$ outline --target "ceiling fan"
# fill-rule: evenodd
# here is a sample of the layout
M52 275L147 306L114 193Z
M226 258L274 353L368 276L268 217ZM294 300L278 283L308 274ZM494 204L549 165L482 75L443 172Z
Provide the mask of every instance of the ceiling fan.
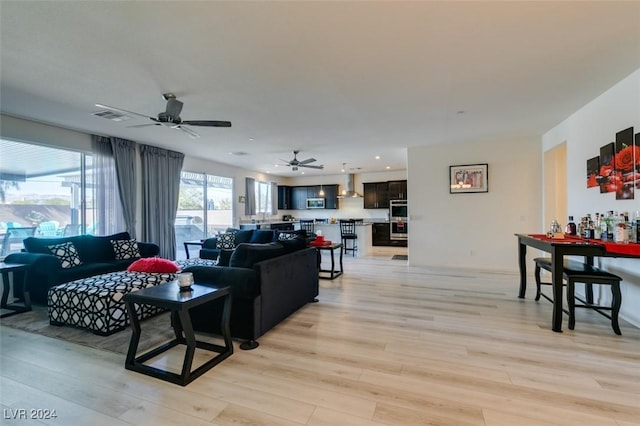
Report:
M182 120L179 114L183 107L183 102L179 101L173 93L164 93L163 97L167 102L165 111L158 114L157 117L153 117L123 109L100 104L95 104L97 107L122 113L135 115L141 117L147 118L153 121L154 123L132 126L129 127L142 127L150 125L163 125L172 128L181 130L188 134L191 138L197 138L201 137L198 133L183 125L213 127L231 127L231 121L201 120Z
M325 167L322 165L310 165L310 163L317 161L315 158L310 158L301 161L297 159L297 155L300 151L296 150L292 152L295 154L293 159L289 161L283 160L281 158L281 161L285 162L287 166L290 166L292 171L297 171L299 167L302 167L316 169L322 169Z

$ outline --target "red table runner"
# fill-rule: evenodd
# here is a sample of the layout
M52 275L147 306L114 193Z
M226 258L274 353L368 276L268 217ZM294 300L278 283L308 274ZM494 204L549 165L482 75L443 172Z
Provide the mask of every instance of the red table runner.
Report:
M529 234L530 236L541 240L565 243L580 242L587 242L604 246L605 250L610 253L636 256L640 256L640 244L636 243L618 243L606 241L585 239L581 237L565 235L565 238L550 238L543 234Z

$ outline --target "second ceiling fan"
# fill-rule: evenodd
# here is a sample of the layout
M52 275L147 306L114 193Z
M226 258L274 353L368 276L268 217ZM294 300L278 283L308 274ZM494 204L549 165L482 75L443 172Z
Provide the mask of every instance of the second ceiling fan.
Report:
M285 162L287 166L290 166L292 171L297 171L299 167L309 168L316 169L322 169L325 167L322 165L312 165L308 164L318 161L314 158L309 158L305 160L297 160L297 154L301 151L293 150L294 157L291 161L281 160L281 161Z

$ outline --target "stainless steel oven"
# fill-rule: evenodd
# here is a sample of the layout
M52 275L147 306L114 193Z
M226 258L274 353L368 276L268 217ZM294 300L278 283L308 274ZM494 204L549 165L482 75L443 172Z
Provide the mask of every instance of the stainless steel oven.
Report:
M390 221L390 240L408 240L408 224L406 219L402 219L394 218L395 219Z
M407 200L391 200L390 203L389 215L390 227L390 240L407 240L408 236L408 222L407 224L408 217Z

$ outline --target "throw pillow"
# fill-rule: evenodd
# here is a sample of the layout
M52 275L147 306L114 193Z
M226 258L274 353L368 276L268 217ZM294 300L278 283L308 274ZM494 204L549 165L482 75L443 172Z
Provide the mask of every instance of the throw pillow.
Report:
M136 240L111 240L116 260L126 260L141 257L138 245Z
M62 269L67 269L75 267L81 265L81 261L75 246L72 242L66 242L61 244L49 245L48 248L53 254L60 259Z
M296 238L297 235L295 233L291 232L280 232L278 235L278 241L282 241Z
M223 233L225 234L220 234L217 238L216 248L218 249L222 249L231 250L235 248L235 233Z
M145 258L139 259L132 263L127 269L127 271L132 272L164 273L175 273L180 269L177 264L167 259L160 258L154 257L149 258Z

